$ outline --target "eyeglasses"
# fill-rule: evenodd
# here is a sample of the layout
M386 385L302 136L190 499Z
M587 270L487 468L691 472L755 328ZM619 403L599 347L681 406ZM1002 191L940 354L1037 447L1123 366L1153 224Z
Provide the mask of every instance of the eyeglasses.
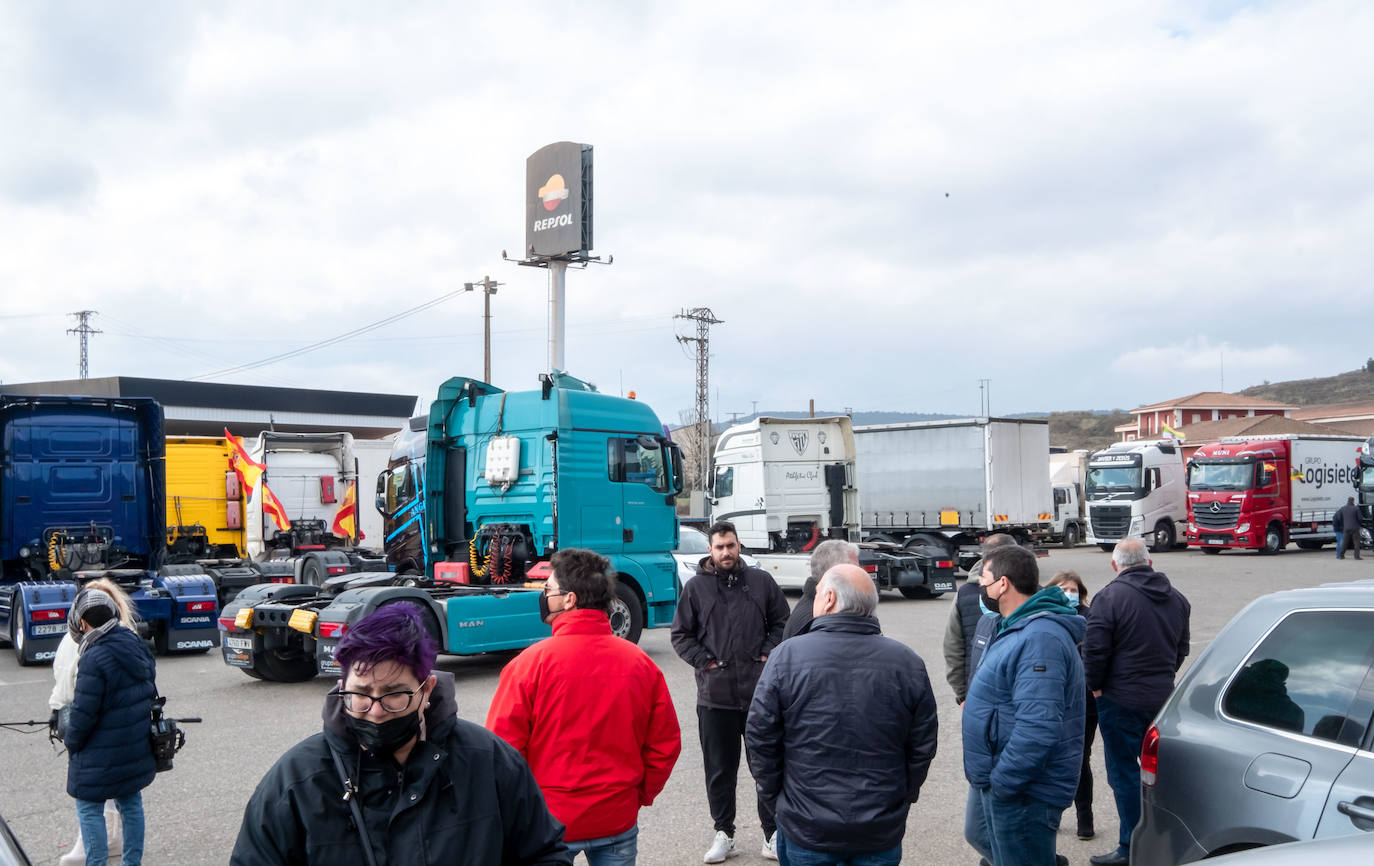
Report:
M568 594L564 591L558 590L559 591L554 591L546 585L542 591L542 594L546 597L560 596Z
M374 703L380 703L384 711L395 713L405 711L413 701L416 691L412 690L402 690L375 697L366 693L360 692L342 691L338 694L344 705L349 711L362 714L370 711Z

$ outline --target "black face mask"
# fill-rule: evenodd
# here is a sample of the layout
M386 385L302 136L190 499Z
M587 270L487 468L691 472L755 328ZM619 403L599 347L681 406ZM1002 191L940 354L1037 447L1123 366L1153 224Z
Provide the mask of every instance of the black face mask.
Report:
M548 623L551 615L555 612L550 609L549 604L549 596L541 592L538 599L538 605L540 616L542 622Z
M371 753L379 755L389 755L405 744L418 733L420 726L420 715L424 710L423 695L419 711L379 723L345 714L345 722L357 739L362 748Z
M988 593L989 585L980 585L979 590L981 599L986 608L994 613L998 613L999 609L997 601L991 598Z

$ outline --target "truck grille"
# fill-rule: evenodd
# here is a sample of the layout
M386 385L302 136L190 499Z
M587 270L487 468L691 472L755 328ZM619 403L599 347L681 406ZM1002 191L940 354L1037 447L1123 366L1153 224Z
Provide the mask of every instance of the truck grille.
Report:
M1131 509L1129 505L1121 506L1094 506L1090 511L1093 533L1094 537L1101 539L1119 539L1125 537L1129 528L1131 517Z
M1193 513L1193 519L1199 530L1206 529L1228 529L1235 526L1240 512L1240 503L1228 503L1215 502L1207 504L1200 504L1195 507Z

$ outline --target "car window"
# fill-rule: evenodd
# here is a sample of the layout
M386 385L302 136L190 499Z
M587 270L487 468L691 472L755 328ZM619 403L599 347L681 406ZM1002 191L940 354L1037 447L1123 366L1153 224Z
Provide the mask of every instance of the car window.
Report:
M705 534L698 530L680 526L678 553L691 554L705 554L709 552L709 545Z
M1351 746L1358 746L1370 721L1371 707L1355 698L1374 661L1374 611L1298 611L1285 618L1259 644L1230 683L1223 700L1223 710L1232 717L1273 728L1295 732Z

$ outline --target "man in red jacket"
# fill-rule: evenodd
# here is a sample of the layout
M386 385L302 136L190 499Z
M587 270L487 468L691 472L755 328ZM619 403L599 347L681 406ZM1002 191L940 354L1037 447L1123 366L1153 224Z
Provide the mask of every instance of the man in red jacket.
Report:
M540 605L542 617L552 625L553 636L526 649L504 668L485 725L516 748L527 760L554 816L566 825L565 842L573 852L584 851L590 866L634 864L637 852L637 809L651 804L664 787L681 750L679 723L661 670L639 647L612 634L607 612L615 593L608 560L592 551L572 548L556 552Z

